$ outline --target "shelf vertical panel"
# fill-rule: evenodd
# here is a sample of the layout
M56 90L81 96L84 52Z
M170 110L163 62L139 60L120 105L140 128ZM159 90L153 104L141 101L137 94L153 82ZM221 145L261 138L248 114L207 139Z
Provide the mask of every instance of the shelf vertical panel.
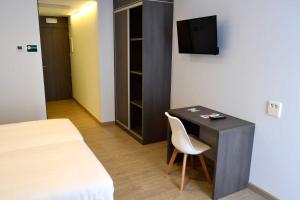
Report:
M116 115L116 120L122 123L123 125L128 126L128 111L129 107L128 94L128 51L128 12L129 11L125 10L120 12L115 13L115 59L115 74L115 81Z
M172 48L173 17L173 3L158 1L150 1L144 0L143 7L143 139L145 144L165 140L167 136L167 128L168 126L167 119L164 114L170 107L171 74Z

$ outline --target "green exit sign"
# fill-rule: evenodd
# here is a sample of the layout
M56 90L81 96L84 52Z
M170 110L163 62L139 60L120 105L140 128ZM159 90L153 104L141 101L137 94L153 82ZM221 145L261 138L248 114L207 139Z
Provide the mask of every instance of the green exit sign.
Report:
M27 52L37 52L37 45L27 45Z

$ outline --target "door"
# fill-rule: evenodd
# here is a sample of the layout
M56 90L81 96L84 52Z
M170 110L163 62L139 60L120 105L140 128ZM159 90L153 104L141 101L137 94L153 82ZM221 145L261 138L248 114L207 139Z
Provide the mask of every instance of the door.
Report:
M115 85L116 107L116 120L124 125L128 127L128 20L128 10L115 13Z
M73 98L72 97L71 68L70 63L70 50L69 39L68 22L68 18L62 17L57 17L57 23L47 23L46 20L47 17L40 17L40 28L41 40L42 54L44 77L44 81L46 97L46 101L60 100Z

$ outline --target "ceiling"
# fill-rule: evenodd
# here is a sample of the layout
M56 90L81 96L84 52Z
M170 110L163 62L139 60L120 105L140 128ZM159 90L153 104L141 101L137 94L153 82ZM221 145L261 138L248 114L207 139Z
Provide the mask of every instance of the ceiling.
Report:
M79 10L83 7L96 0L38 0L39 10L39 15L44 16L69 16L73 14Z

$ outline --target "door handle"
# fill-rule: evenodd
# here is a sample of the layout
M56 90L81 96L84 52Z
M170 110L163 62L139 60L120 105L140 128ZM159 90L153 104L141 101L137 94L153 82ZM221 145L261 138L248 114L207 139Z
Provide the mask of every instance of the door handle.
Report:
M44 64L43 69L47 68L47 65L46 67Z

